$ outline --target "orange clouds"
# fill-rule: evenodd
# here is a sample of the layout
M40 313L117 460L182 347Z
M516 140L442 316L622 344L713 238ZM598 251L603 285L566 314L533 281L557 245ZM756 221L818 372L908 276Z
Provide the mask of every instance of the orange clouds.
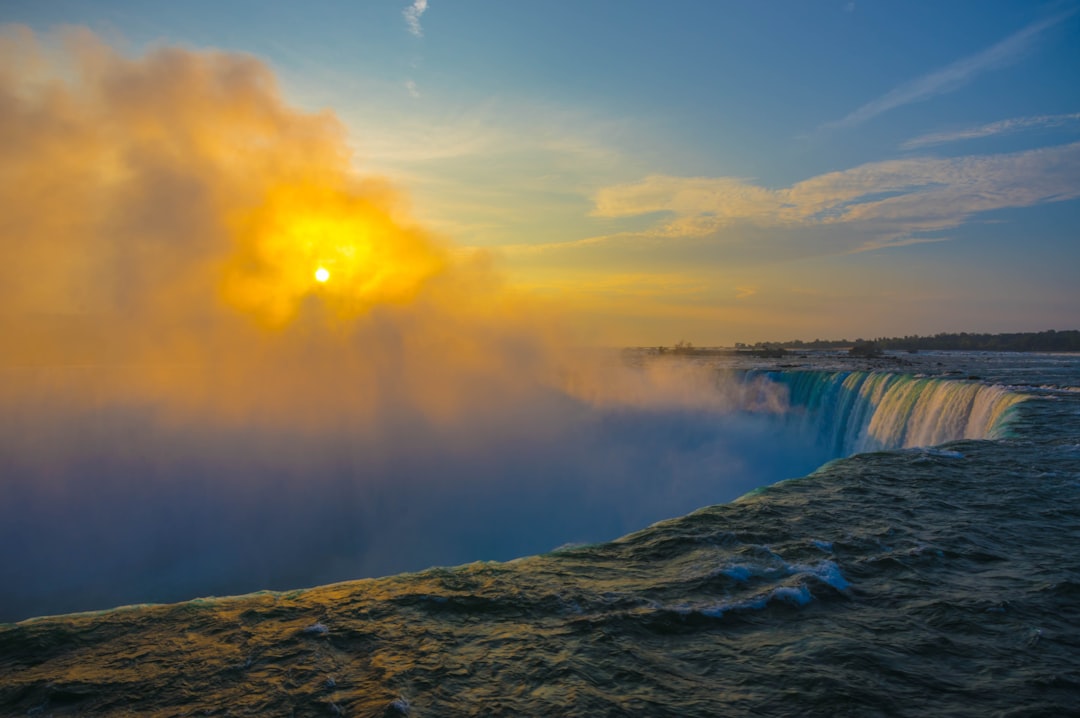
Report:
M183 416L321 430L328 426L367 430L416 422L477 427L517 413L531 413L548 400L632 405L717 404L704 383L624 377L625 367L593 364L568 351L548 312L503 285L483 254L458 252L411 220L403 196L385 181L356 173L342 126L332 114L298 112L282 99L269 68L252 56L161 47L137 58L123 56L84 30L45 39L17 26L0 34L3 67L26 70L0 74L0 134L5 142L0 184L0 276L6 299L0 318L8 366L32 367L14 385L22 393L103 404L149 404ZM33 367L92 365L95 371L39 381ZM327 282L315 278L319 267L328 271Z
M513 395L506 387L543 384L550 373L544 324L501 288L480 257L456 255L409 219L403 197L384 181L355 173L342 126L331 113L301 113L283 102L269 68L248 55L161 48L137 58L124 57L85 31L42 39L17 26L0 35L3 67L25 70L0 74L0 134L4 139L0 192L0 278L6 295L0 325L10 350L5 363L38 365L103 364L124 367L122 379L95 394L123 400L150 400L243 420L279 418L293 423L373 416L391 406L431 418L454 416L463 406L484 406L484 394ZM320 266L330 271L330 280L320 284L313 275Z
M341 125L330 113L307 114L290 109L280 98L272 73L258 60L242 55L163 48L137 59L124 58L85 31L66 34L61 49L42 43L27 30L14 27L2 40L11 67L34 66L35 73L8 73L0 79L0 105L6 145L2 190L5 284L17 290L16 300L23 310L61 312L147 310L162 306L206 309L219 291L235 306L278 326L294 316L309 288L314 262L330 262L358 293L346 298L344 280L331 298L338 312L359 311L381 301L405 299L444 265L443 250L404 219L399 196L382 182L355 178ZM45 283L24 278L45 273Z
M302 301L316 289L315 272L320 268L327 272L326 286L318 287L321 298L338 318L350 319L380 304L406 303L415 298L427 280L446 269L447 254L421 230L397 223L391 214L394 197L392 189L371 181L358 185L283 184L269 189L261 206L239 214L231 225L238 249L225 265L222 288L224 298L235 307L253 313L274 327L294 318Z

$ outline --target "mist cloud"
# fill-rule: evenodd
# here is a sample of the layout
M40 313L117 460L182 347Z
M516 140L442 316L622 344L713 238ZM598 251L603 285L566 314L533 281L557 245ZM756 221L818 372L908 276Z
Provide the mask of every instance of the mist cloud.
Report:
M286 106L266 65L249 56L160 48L141 58L124 58L86 32L72 32L45 44L23 28L6 32L3 52L19 59L6 67L36 65L38 72L0 77L5 163L0 264L6 299L3 313L14 350L8 362L49 365L122 361L132 367L127 378L132 396L160 395L174 408L197 401L202 411L297 424L304 414L377 409L380 404L408 405L425 415L443 415L477 402L463 393L473 377L497 387L500 376L515 386L550 380L544 325L500 286L483 256L451 254L445 242L411 222L405 198L384 180L355 173L341 123L330 113L306 114ZM228 377L226 385L205 385L208 372L175 372L165 381L156 366L214 367L213 376ZM320 266L331 273L325 285L314 278Z
M483 558L508 558L574 541L606 540L661 518L734 497L764 480L802 473L820 461L811 445L777 455L771 419L783 398L739 383L722 384L708 367L629 369L612 356L576 353L547 312L506 288L484 254L460 251L411 220L407 199L386 180L357 173L342 124L330 112L308 113L288 106L267 66L251 56L163 47L127 58L84 30L40 38L26 28L7 27L0 36L0 279L5 303L0 310L0 540L6 548L0 567L0 620L137 601L181 600L195 595L293 587Z

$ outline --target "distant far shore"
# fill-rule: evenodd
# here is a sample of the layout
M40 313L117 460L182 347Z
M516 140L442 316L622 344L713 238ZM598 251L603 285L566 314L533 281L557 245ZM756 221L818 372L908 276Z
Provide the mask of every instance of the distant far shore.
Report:
M987 334L965 333L941 333L930 336L883 337L871 340L860 338L853 341L847 339L831 340L816 339L812 341L794 340L778 342L737 343L734 347L696 347L686 341L681 341L672 346L659 346L652 348L658 354L705 356L732 355L747 355L772 358L784 356L788 351L817 350L847 351L856 356L878 356L885 351L1000 351L1023 352L1080 352L1080 330L1049 330L1038 332Z

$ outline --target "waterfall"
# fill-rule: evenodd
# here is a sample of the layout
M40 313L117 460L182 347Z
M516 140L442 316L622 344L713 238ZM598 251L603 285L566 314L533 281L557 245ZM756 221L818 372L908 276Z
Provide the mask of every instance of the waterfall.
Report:
M791 421L803 424L804 429L817 432L821 441L839 457L871 451L934 445L961 439L993 439L1004 435L1010 408L1026 398L1003 387L975 382L871 372L771 371L755 373L787 389Z

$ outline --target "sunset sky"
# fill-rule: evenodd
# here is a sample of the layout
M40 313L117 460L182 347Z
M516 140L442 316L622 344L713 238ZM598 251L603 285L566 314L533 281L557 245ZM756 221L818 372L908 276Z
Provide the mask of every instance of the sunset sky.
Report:
M307 114L329 109L343 123L357 174L385 178L408 199L413 217L456 251L488 249L506 284L550 305L604 344L671 344L683 338L700 345L796 338L848 338L948 331L1028 331L1076 328L1080 304L1080 9L1076 2L873 2L862 0L807 2L508 2L457 0L294 2L8 0L0 9L0 23L25 25L41 38L65 26L85 27L124 56L136 57L165 46L252 54L275 72L285 103Z

